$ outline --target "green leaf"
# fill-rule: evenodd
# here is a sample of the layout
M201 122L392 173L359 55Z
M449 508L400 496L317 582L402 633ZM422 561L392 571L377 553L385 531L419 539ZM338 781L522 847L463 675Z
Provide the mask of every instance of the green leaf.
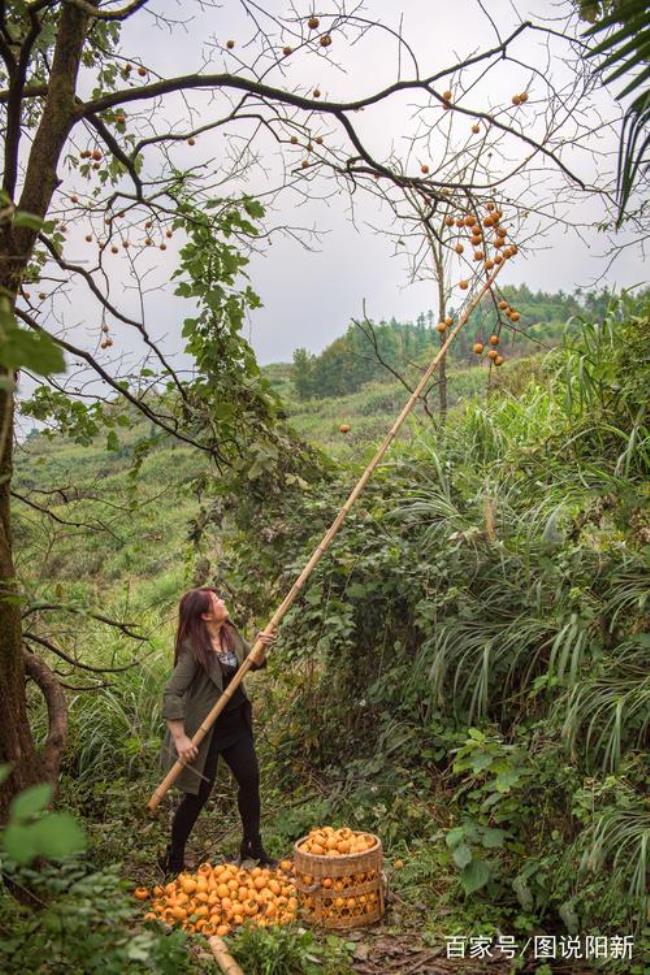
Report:
M497 776L495 782L495 787L497 791L502 793L510 790L510 788L518 782L521 776L520 772L512 770L500 773Z
M520 875L513 880L512 885L513 889L522 907L525 911L529 911L533 909L534 903L534 899L524 877Z
M11 772L12 767L10 763L5 763L7 764L0 765L0 785L7 779Z
M10 823L2 835L2 845L7 855L17 863L23 865L29 863L39 852L33 836L33 826Z
M82 828L72 815L66 812L49 814L29 828L33 831L33 841L41 855L54 858L61 859L78 852L82 852L86 847L86 837Z
M575 911L573 899L565 902L559 907L558 912L566 927L570 934L573 934L577 932L579 928L579 919Z
M114 430L110 430L107 436L106 445L106 449L112 451L116 451L120 449L120 442L118 437Z
M19 227L24 227L38 231L42 229L44 222L40 217L27 211L18 211L14 214L13 221L14 226Z
M13 799L9 808L11 818L15 820L22 820L39 813L43 811L52 797L53 793L53 788L50 784L44 783L27 788Z
M354 599L366 596L372 587L359 583L351 583L347 589L347 594L349 597Z
M505 831L497 828L484 828L482 832L482 843L485 848L499 848L503 847L506 834Z
M469 737L476 741L485 742L485 736L479 729L473 728L469 728L468 733Z
M65 361L62 351L46 333L28 331L18 327L4 317L0 325L0 364L9 369L27 368L41 375L65 372Z
M495 792L488 796L481 804L481 811L485 811L489 810L492 806L502 801L503 797L499 792Z
M260 219L264 216L265 212L263 205L258 200L246 199L244 202L244 208L249 216L253 218Z
M490 869L486 861L473 859L464 869L460 877L464 890L468 895L478 890L487 884L490 878Z
M446 845L451 848L461 843L465 835L463 827L455 827L448 832L445 838Z
M484 752L472 756L470 763L473 771L476 773L483 771L491 766L494 760L494 756Z
M462 869L468 866L472 860L472 850L465 844L461 844L454 849L453 856L454 861L459 868Z

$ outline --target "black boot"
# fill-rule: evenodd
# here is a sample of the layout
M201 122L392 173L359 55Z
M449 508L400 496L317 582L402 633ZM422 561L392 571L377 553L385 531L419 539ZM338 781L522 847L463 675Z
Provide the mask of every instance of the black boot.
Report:
M245 838L243 838L240 845L239 858L238 857L240 865L244 860L253 858L249 850L249 841Z
M170 843L163 854L159 854L157 859L158 865L162 872L166 881L173 879L185 870L184 862L184 858L176 855L172 855L172 849Z
M257 836L250 838L243 838L240 850L240 855L241 859L250 859L257 860L259 866L266 866L274 870L278 865L278 861L270 857L266 852L262 844L261 836L258 833Z

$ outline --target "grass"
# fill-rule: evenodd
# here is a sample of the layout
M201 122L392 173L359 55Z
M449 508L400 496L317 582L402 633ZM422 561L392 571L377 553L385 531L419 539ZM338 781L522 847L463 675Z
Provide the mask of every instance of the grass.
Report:
M387 432L410 395L409 391L397 381L391 380L369 383L356 393L329 399L299 401L289 395L285 408L290 423L304 439L326 451L329 455L342 462L361 460L370 457ZM519 385L521 376L535 372L541 360L538 355L506 362L490 381L487 368L481 366L450 369L448 395L450 407L487 397L490 383L496 388L505 383ZM419 405L400 438L408 442L420 432L428 430L432 423ZM351 431L345 436L338 431L343 422L351 425ZM438 408L435 392L430 398L430 405L434 412ZM417 375L413 380L412 389L417 379Z

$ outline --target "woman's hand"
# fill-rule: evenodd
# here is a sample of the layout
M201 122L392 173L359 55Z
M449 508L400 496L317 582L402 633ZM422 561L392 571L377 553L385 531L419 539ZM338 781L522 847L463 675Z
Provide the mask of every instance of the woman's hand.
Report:
M255 642L261 641L265 647L270 645L276 640L277 636L277 631L270 628L266 630L262 630L257 633L255 638Z
M191 739L186 735L182 735L175 739L174 743L177 751L178 757L183 762L188 763L194 761L198 754L198 747L193 744Z

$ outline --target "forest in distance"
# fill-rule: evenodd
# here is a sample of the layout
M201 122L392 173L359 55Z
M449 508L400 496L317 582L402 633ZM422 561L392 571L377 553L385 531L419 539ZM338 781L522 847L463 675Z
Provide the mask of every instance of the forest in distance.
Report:
M291 378L298 398L326 397L354 392L364 383L389 376L386 366L399 368L432 352L439 343L439 335L435 332L436 317L432 309L420 314L415 323L403 323L396 320L351 324L344 335L332 342L319 354L310 353L301 346L294 351ZM603 317L612 296L607 288L584 292L579 288L574 294L534 292L526 284L519 286L508 286L503 289L503 297L520 310L522 327L511 335L509 350L519 356L557 343L566 332L569 319L574 318L576 328L578 319ZM449 361L470 364L477 361L472 347L477 339L486 339L498 326L498 312L490 298L486 297L476 310L471 330L461 332L449 356Z

